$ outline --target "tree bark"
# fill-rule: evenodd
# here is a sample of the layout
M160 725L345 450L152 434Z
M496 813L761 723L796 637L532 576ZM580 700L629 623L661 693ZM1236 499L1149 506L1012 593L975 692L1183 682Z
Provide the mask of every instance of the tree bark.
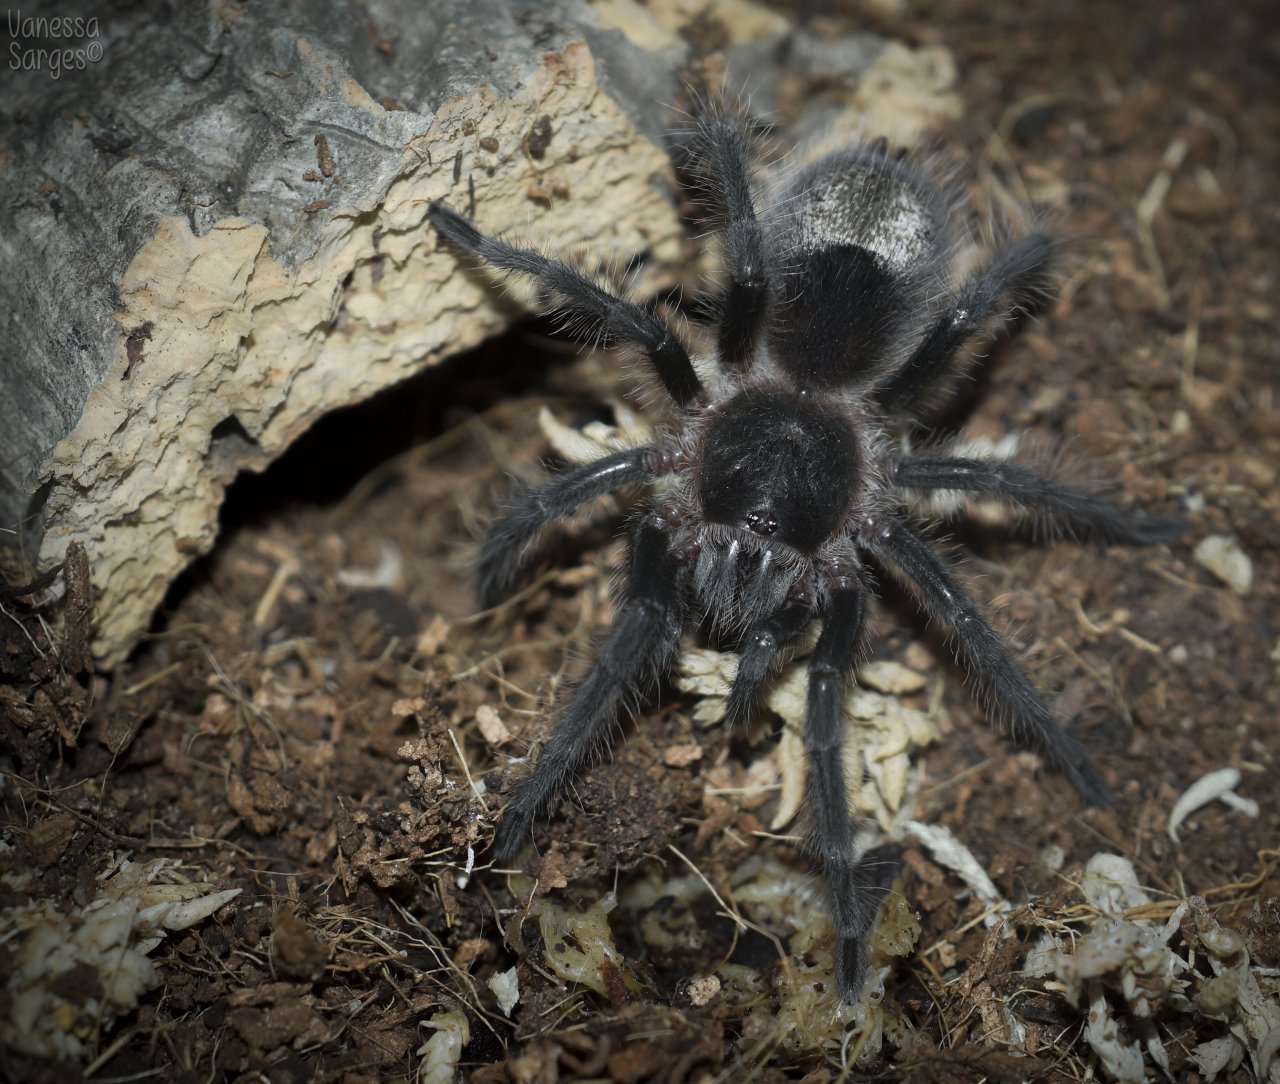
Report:
M214 543L224 489L240 470L261 470L323 413L356 402L497 331L519 308L441 249L424 219L429 202L442 198L474 214L486 232L514 231L556 248L568 237L617 265L645 252L649 288L673 279L689 253L674 206L663 133L700 31L717 34L730 86L751 84L756 106L783 109L796 132L892 131L906 140L955 108L949 59L942 49L913 51L870 37L825 42L742 0L550 0L430 0L417 4L344 0L263 7L213 0L204 5L176 5L166 21L146 6L87 15L82 2L9 16L0 171L0 300L10 315L0 330L0 523L44 568L79 541L88 551L96 594L95 655L109 667L134 646L175 576ZM835 74L850 93L787 106L789 93Z

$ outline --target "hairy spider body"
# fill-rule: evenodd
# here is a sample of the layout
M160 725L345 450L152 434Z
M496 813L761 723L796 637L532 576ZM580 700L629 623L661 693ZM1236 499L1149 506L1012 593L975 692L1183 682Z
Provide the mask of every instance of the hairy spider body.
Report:
M718 113L700 121L683 151L686 168L701 181L723 240L727 282L719 301L715 354L696 370L679 336L653 311L614 296L560 262L487 236L443 203L432 204L429 217L442 238L492 266L529 275L558 298L576 330L642 351L681 414L680 426L671 437L564 471L508 506L484 543L479 564L480 595L491 606L515 586L541 528L601 495L666 478L632 524L628 565L617 621L531 772L517 785L494 840L495 858L509 860L528 838L534 820L606 736L625 700L672 662L684 631L696 615L738 640L740 662L728 705L732 720L748 716L788 644L815 618L823 627L810 658L804 737L809 758L813 840L831 890L837 983L842 999L856 1000L865 978L867 933L899 866L896 847L860 851L842 765L843 697L865 639L871 569L887 569L910 587L927 613L950 631L957 656L1019 745L1036 750L1093 805L1109 804L1112 792L1079 744L1063 731L948 565L912 524L906 491L952 490L1005 498L1068 530L1106 542L1144 545L1177 537L1181 521L1132 515L1088 494L1011 463L906 453L899 437L902 420L970 337L994 321L1035 306L1047 293L1053 244L1036 230L1004 246L987 264L956 285L949 276L954 254L947 201L919 170L881 144L830 154L799 173L757 212L746 135L736 120Z
M768 346L787 375L800 386L826 388L858 387L879 368L893 365L919 328L919 315L944 282L951 257L951 240L945 201L904 161L889 157L879 148L861 148L830 156L798 174L781 199L788 212L779 263L796 271L787 277L784 298L768 331Z

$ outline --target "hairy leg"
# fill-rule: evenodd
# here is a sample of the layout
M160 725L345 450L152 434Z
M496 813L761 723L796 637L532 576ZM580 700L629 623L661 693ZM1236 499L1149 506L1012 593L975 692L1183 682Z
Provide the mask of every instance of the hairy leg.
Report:
M861 588L835 591L827 612L824 628L810 660L804 736L809 762L809 797L815 823L814 837L830 890L836 931L835 962L837 988L843 1001L855 1002L861 994L868 961L868 940L879 907L899 869L897 848L885 847L859 856L854 819L850 812L843 757L844 694L863 639L866 611L866 593Z
M952 630L954 650L974 683L1003 712L1017 744L1039 752L1052 766L1065 774L1079 793L1093 806L1109 806L1114 800L1110 789L1077 741L1062 730L1028 679L1010 658L998 636L976 604L933 549L900 520L886 516L858 536L858 543L881 561L897 569L907 584L915 591L927 612Z
M769 285L767 244L757 216L750 184L750 151L748 138L737 120L724 114L714 114L700 121L687 150L689 172L705 187L722 234L729 281L718 330L718 356L722 365L737 368L747 364L768 296Z
M767 619L749 633L744 641L740 652L737 673L728 700L726 715L731 723L747 722L756 709L761 689L773 670L779 655L804 628L812 616L813 612L810 602L787 601Z
M649 468L654 450L648 446L617 453L562 472L543 485L526 493L511 503L491 528L482 547L477 567L477 577L482 604L487 608L495 605L510 592L532 555L529 545L544 526L553 520L570 515L590 500L651 479L656 473Z
M457 248L500 269L526 275L558 297L575 333L587 341L601 337L611 342L632 345L643 351L672 399L680 406L686 406L703 390L685 347L664 320L644 307L613 296L568 265L535 252L481 234L467 218L437 200L428 210L428 219L439 234Z
M875 394L886 414L895 415L910 409L930 385L952 362L959 348L995 315L1002 300L1008 307L1008 314L1038 309L1049 288L1055 248L1049 236L1036 232L1022 237L962 284L946 310L905 363L891 375Z
M519 783L507 805L494 842L494 857L499 863L511 859L528 837L534 820L598 744L616 718L621 703L652 677L677 649L685 623L678 577L678 566L670 554L667 537L660 527L645 521L634 533L628 571L629 597L591 669L542 752L532 772Z
M1071 534L1105 543L1125 545L1147 545L1173 541L1184 532L1187 523L1178 517L1147 516L1122 509L1084 491L1045 477L1026 467L998 460L940 457L908 457L895 462L893 480L897 486L927 490L956 490L977 495L989 495L1009 500L1043 516L1049 524Z

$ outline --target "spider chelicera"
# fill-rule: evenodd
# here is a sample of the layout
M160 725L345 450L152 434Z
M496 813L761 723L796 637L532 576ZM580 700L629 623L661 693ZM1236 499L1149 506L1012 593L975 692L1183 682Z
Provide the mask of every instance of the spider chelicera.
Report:
M896 847L860 850L842 763L843 697L864 642L872 570L886 570L905 583L931 618L949 630L956 655L1019 746L1039 752L1093 806L1112 802L1110 789L1079 743L1063 730L952 570L914 523L910 492L948 491L1009 501L1060 530L1104 543L1146 545L1177 538L1181 520L1132 513L1010 461L907 452L904 423L971 336L1042 304L1052 283L1055 242L1040 229L1007 240L981 268L956 283L950 201L906 156L891 154L884 141L824 156L759 200L752 182L751 134L735 117L715 110L697 122L681 146L684 170L697 179L721 239L726 281L715 302L715 346L709 357L693 359L683 340L655 310L618 297L562 262L483 234L466 218L438 201L429 208L430 223L450 245L496 268L528 276L555 299L574 331L590 339L632 347L645 357L676 409L673 429L654 442L566 470L514 501L496 522L482 548L478 579L484 604L494 605L515 586L541 528L605 494L666 479L633 518L621 605L612 629L534 766L507 804L493 847L496 860L509 860L528 838L535 818L606 738L624 701L670 665L689 623L702 617L736 639L740 659L728 706L731 719L749 717L781 654L812 620L823 623L809 660L805 720L814 844L831 891L837 986L843 1000L857 1000L866 974L868 930L900 864Z

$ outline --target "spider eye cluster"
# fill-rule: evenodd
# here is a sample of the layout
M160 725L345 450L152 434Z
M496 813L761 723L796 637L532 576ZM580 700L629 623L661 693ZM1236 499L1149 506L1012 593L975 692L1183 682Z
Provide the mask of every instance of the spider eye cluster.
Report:
M744 391L729 402L709 426L704 437L697 480L703 517L710 523L744 530L759 537L781 542L810 555L834 534L843 520L858 483L859 446L849 423L810 400L783 391Z

